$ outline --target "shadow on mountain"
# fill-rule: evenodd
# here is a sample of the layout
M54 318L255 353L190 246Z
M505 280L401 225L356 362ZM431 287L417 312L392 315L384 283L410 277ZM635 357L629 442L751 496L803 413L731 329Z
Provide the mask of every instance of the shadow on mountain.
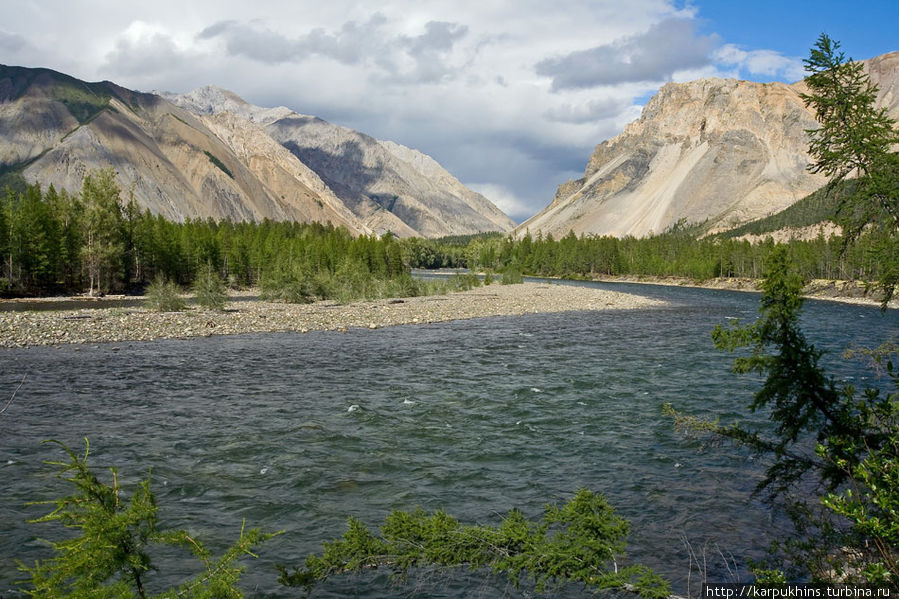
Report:
M304 147L292 139L282 144L302 162L317 173L339 198L347 204L351 209L367 200L377 200L369 194L368 190L382 175L382 169L366 166L364 162L364 153L359 141L345 141L336 153L330 153L318 147Z

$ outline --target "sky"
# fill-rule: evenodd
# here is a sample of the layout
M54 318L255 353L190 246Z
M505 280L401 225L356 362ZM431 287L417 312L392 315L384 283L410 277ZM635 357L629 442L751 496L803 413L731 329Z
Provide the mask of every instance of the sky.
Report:
M485 195L519 223L551 203L558 184L581 177L593 148L639 117L642 106L664 83L714 76L763 81L795 81L803 77L803 59L822 31L839 41L848 58L863 59L899 49L899 0L552 0L452 0L381 0L377 2L290 0L157 0L137 3L90 0L0 1L0 64L49 68L89 81L110 80L129 89L183 93L210 83L230 90L254 104L267 107L283 106L420 150L436 159L463 183Z

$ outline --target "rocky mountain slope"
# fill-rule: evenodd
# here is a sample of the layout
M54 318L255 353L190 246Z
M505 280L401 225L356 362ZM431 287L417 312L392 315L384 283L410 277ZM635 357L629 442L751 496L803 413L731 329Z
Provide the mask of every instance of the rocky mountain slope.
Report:
M296 129L296 119L325 123L283 108L267 109L251 106L231 93L212 88L172 101L159 95L135 92L109 82L87 83L51 70L0 66L0 173L18 172L27 181L77 192L87 171L110 166L116 170L118 183L143 208L177 221L193 218L259 220L263 219L330 222L358 233L391 231L403 236L430 236L512 229L513 223L486 199L468 190L431 159L411 150L397 150L397 154L408 153L412 158L394 158L389 144L331 124ZM306 137L304 130L340 130L338 147L349 150L353 143L372 146L372 157L360 162L354 152L333 152L333 143L316 150L313 140L324 141L321 132ZM309 165L298 155L331 157Z
M358 233L369 232L315 175L288 152L249 125L233 124L231 130L242 130L240 135L220 136L193 114L155 95L132 92L108 82L89 84L50 70L0 66L0 168L19 170L27 181L77 192L87 171L110 166L117 170L120 187L132 193L140 206L169 219L205 218L243 220L265 219L332 222ZM221 132L228 127L222 123L216 127Z
M679 221L700 222L708 220L713 228L724 229L780 211L822 186L826 178L808 173L808 137L804 130L817 128L813 113L806 108L799 94L805 90L804 84L758 83L728 79L704 79L685 83L668 83L648 101L639 119L628 125L621 134L598 145L590 158L583 178L561 184L551 205L521 225L518 230L564 235L570 232L622 236L642 236L662 232ZM873 82L880 87L879 104L887 107L893 117L899 117L899 51L864 61Z
M428 237L484 231L510 231L515 223L485 198L464 186L429 156L389 141L381 141L348 128L336 125L315 117L296 113L285 108L266 109L248 104L232 93L209 85L182 96L167 96L175 103L205 118L230 113L238 115L262 127L268 135L289 150L303 163L313 169L344 203L365 225L378 232L391 231L402 236L417 235Z

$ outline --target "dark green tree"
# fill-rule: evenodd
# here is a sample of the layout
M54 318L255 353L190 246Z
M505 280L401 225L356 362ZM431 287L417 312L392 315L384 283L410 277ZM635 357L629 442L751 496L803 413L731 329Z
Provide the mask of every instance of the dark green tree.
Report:
M899 164L899 156L893 150L899 142L899 131L895 120L890 118L885 107L875 108L878 89L871 81L862 64L845 58L839 43L822 33L805 62L809 92L802 96L807 106L814 110L821 127L809 131L810 139L809 151L815 161L809 167L812 172L826 174L830 179L828 188L832 190L847 177L855 177L857 181L846 193L838 208L838 216L848 242L854 242L864 233L870 236L872 249L883 265L879 284L885 295L884 307L892 296L899 279Z
M779 246L769 255L759 318L753 325L714 329L713 338L718 349L749 351L734 360L735 372L760 374L766 378L749 407L752 411L767 410L774 426L771 430L703 421L676 413L669 405L666 409L680 426L692 431L704 431L749 447L769 461L767 476L758 488L770 491L768 498L783 506L795 525L795 534L779 546L784 552L775 558L791 560L801 575L827 582L862 582L899 587L899 447L899 374L892 367L897 348L891 345L877 354L894 388L890 392L877 386L859 391L826 375L820 363L822 353L807 341L799 325L802 282L791 263L786 247Z

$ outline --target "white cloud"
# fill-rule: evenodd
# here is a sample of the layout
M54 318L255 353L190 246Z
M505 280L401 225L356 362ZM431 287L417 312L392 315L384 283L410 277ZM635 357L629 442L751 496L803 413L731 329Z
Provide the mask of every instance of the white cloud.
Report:
M751 76L763 76L773 78L784 78L788 80L795 81L802 79L805 75L802 59L795 57L787 57L777 52L770 50L758 50L746 51L733 44L725 44L714 52L714 59L717 64L729 66L745 72Z
M132 89L182 92L214 83L263 106L283 105L430 153L462 181L476 181L519 219L548 205L559 183L582 174L592 148L639 115L640 106L662 81L721 74L793 72L796 64L772 51L738 49L700 27L701 11L691 4L679 9L680 0L559 0L551 5L539 0L461 0L451 3L432 0L386 0L376 5L349 0L312 1L164 0L103 5L103 19L97 18L95 0L6 0L0 4L0 61L16 60L25 66L47 66L86 80L109 79Z
M487 198L505 213L509 215L517 222L521 222L531 215L531 207L527 204L519 199L512 190L503 185L492 183L466 183L468 187Z

